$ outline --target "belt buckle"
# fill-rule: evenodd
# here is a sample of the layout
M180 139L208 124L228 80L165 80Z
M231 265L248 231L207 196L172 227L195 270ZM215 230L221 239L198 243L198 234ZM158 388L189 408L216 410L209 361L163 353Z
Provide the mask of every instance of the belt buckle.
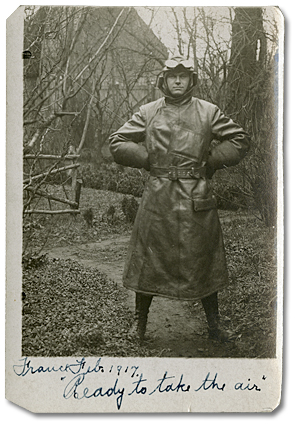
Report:
M168 172L168 176L169 180L176 181L178 179L177 168L174 166L170 166Z
M197 168L193 167L191 168L191 172L189 172L189 174L191 177L199 179L200 177L200 173L199 169L197 172L196 169Z

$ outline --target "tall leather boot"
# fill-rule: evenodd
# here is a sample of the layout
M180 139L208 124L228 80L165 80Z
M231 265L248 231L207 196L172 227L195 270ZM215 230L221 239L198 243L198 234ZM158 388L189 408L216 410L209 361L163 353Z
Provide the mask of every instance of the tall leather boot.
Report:
M133 325L129 331L128 336L129 338L138 340L139 341L143 341L144 339L146 329L148 313L153 297L153 296L140 293L136 293L135 306L135 313Z
M207 318L208 326L209 338L215 340L222 342L226 342L234 339L234 334L230 331L223 328L220 323L220 318L218 304L218 300L217 291L211 295L206 297L201 300Z

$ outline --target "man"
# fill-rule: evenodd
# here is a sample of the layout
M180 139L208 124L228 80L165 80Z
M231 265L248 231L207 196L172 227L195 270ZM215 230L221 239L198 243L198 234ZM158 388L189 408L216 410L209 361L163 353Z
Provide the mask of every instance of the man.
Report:
M160 296L175 299L196 301L201 299L205 311L208 324L209 337L221 341L230 340L231 334L221 327L219 314L217 292L227 286L228 278L222 234L215 201L211 189L210 180L215 170L237 164L247 153L249 146L249 138L245 131L222 113L218 107L205 101L192 97L192 91L198 80L192 62L178 55L167 62L158 80L158 85L165 97L145 105L126 123L110 137L110 149L115 161L122 165L150 170L150 177L146 185L134 225L123 277L124 286L136 292L136 304L135 319L131 332L132 336L143 340L146 328L148 312L153 296ZM211 150L210 144L213 139L218 139L221 143Z

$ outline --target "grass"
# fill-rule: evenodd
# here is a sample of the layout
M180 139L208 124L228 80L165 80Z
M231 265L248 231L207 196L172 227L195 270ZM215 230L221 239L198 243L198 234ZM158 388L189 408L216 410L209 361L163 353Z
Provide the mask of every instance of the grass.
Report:
M123 290L112 281L96 269L87 269L75 262L42 257L39 262L23 271L23 310L22 351L23 355L51 357L51 356L94 355L108 355L125 357L129 355L151 356L150 351L126 339L126 335L131 321L131 315L124 304Z
M247 347L247 354L249 358L274 357L276 350L276 320L277 286L275 242L275 230L271 228L265 228L256 218L239 220L238 218L223 226L224 240L226 250L229 273L229 286L222 295L220 310L224 317L234 321L234 330Z
M94 213L93 227L89 227L81 214L76 217L58 216L50 222L47 218L28 219L27 240L31 237L27 247L23 273L23 324L22 347L24 355L37 356L101 355L112 356L157 356L161 351L127 341L126 336L132 316L126 304L125 291L97 269L85 268L80 264L69 260L65 261L38 256L41 247L47 247L97 241L103 237L130 232L132 224L127 222L121 208L124 195L91 189L83 189L81 203L82 211L91 207ZM231 213L220 211L229 270L229 287L220 294L220 311L225 324L237 334L235 346L227 347L227 356L232 357L265 358L274 357L276 352L276 294L277 290L276 269L276 250L275 245L276 231L272 228L266 228L259 220L239 212ZM196 313L197 304L189 303L191 317ZM110 218L105 215L111 206L115 207L114 216ZM205 317L202 310L200 317Z

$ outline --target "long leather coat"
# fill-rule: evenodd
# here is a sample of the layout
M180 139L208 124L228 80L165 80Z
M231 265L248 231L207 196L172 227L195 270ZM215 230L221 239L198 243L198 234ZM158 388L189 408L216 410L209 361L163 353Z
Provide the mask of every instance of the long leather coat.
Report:
M187 178L176 178L176 171L182 168L190 170L205 166L211 170L235 165L246 155L249 145L249 138L245 131L222 113L217 106L192 96L179 101L163 98L143 106L132 118L110 137L110 149L115 161L120 164L150 170L151 174L144 191L134 225L123 276L124 286L137 292L186 300L198 300L211 294L227 285L228 278L222 234L215 201L211 189L210 181L203 173L198 178L189 173ZM220 140L220 144L211 150L210 144L213 139ZM171 175L155 174L160 171L171 171Z

